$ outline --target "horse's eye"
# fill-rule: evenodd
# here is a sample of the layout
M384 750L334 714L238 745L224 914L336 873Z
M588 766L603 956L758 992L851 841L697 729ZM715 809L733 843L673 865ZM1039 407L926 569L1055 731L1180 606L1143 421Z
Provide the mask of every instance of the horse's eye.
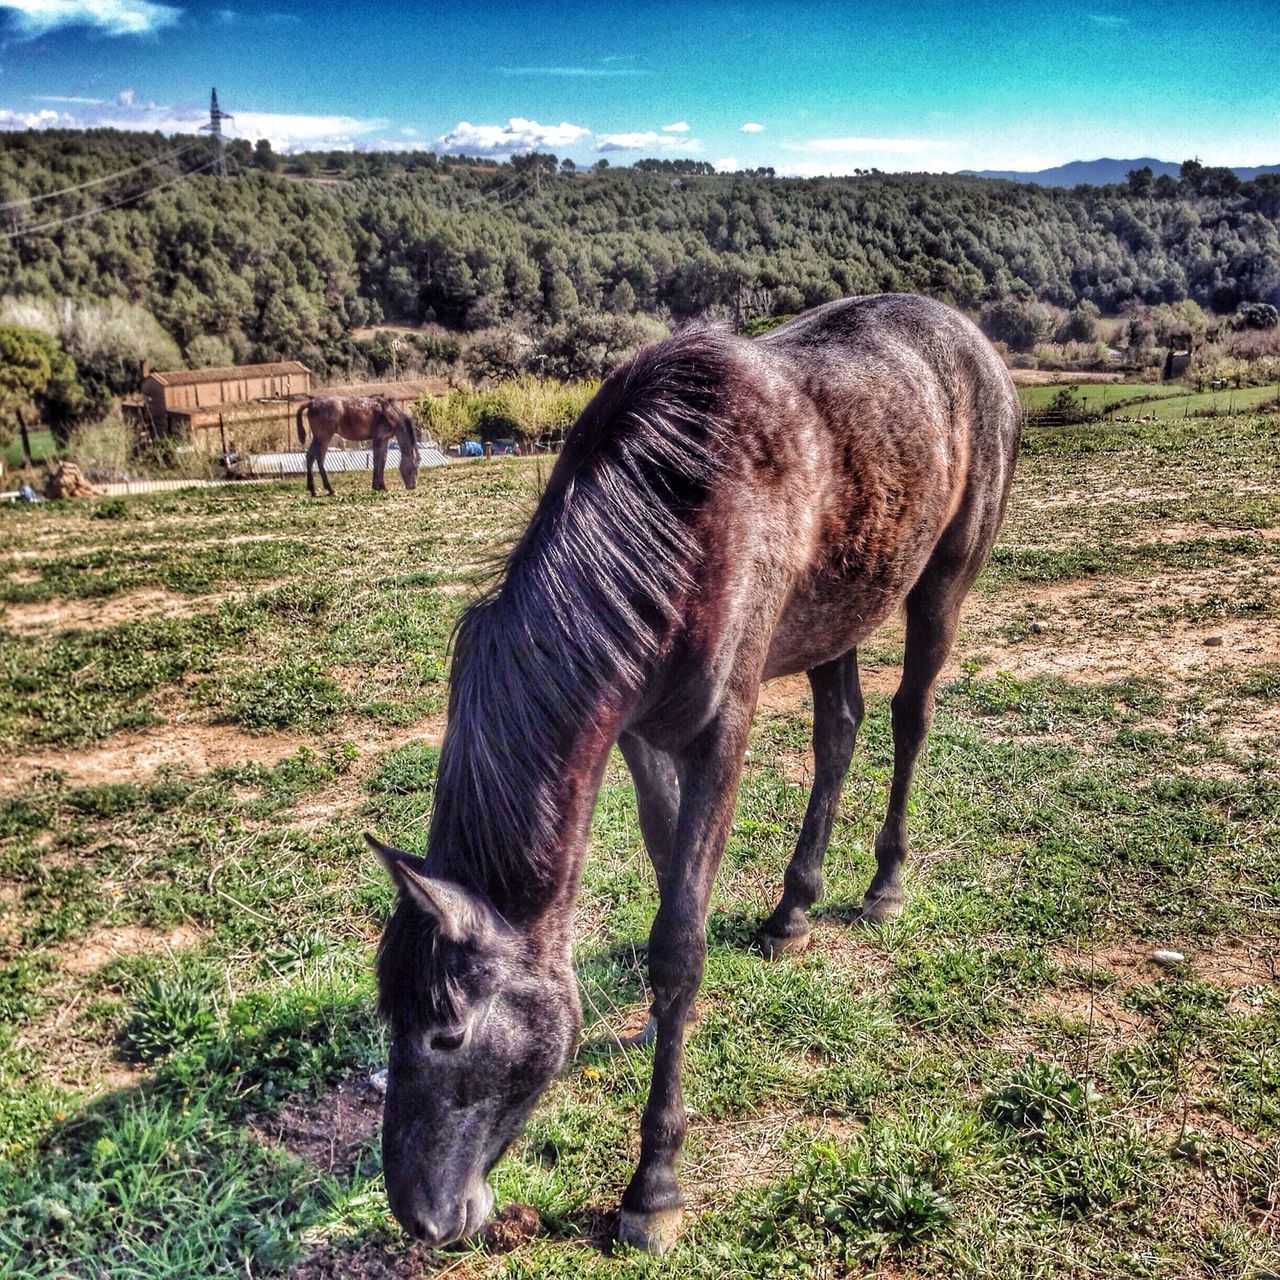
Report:
M466 1029L457 1031L444 1032L433 1035L429 1042L432 1049L442 1051L456 1050L462 1046L466 1038Z

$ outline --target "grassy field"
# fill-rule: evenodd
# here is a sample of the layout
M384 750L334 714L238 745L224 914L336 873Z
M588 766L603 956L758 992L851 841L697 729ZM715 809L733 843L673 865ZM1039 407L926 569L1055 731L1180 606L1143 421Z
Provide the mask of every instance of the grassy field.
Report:
M1108 382L1075 382L1067 384L1021 385L1017 391L1023 408L1030 411L1046 409L1066 385L1079 400L1086 402L1091 409L1099 409L1119 403L1161 398L1168 395L1175 395L1186 389L1176 384Z
M378 1168L378 1099L367 1080L386 1048L371 1009L371 953L392 895L359 832L421 848L443 719L449 627L486 557L528 513L541 474L518 460L425 471L415 493L369 494L363 477L337 476L338 498L311 502L297 483L0 510L0 1277L583 1277L1260 1277L1280 1266L1280 559L1280 422L1272 416L1038 430L1028 435L1004 538L968 606L915 797L907 913L882 930L852 924L890 771L889 704L902 642L895 623L862 650L869 709L828 859L828 889L806 957L767 964L746 944L776 894L811 781L807 684L794 678L766 686L710 920L707 976L685 1075L692 1126L682 1170L691 1205L679 1250L660 1263L610 1246L617 1200L633 1166L650 1054L609 1052L609 1037L640 1026L646 1001L643 948L656 899L624 770L615 761L601 794L582 893L576 956L586 1019L584 1049L494 1175L500 1200L534 1204L543 1232L507 1253L485 1243L434 1255L406 1242L388 1216ZM1183 951L1183 964L1152 964L1154 948Z
M1120 407L1126 415L1176 418L1198 414L1244 413L1280 400L1280 390L1275 383L1264 386L1191 393L1181 384L1103 382L1066 384L1078 402L1091 412L1105 412L1113 407ZM1064 384L1020 386L1017 391L1024 410L1032 412L1045 410L1064 389Z
M53 456L55 451L52 434L48 429L34 430L29 431L29 438L33 460L38 463ZM0 452L7 469L11 470L22 467L24 462L21 441L15 436Z

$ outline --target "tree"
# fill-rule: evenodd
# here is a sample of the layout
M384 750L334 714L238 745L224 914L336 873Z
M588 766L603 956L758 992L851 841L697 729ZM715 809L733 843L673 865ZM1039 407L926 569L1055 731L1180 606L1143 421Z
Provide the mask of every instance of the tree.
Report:
M1004 342L1013 352L1029 352L1048 332L1052 322L1050 315L1044 307L1034 303L1006 299L986 305L982 310L980 322L985 333L994 340Z
M253 159L254 166L268 172L275 172L279 167L279 157L274 153L270 140L263 138L257 141L254 148Z
M1142 196L1150 193L1154 184L1154 178L1153 171L1150 166L1144 166L1139 169L1130 170L1127 175L1127 185L1130 192L1135 195Z
M43 333L14 326L0 326L0 429L11 439L15 427L21 438L25 462L30 465L32 460L27 429L27 415L33 411L46 416L58 442L65 445L71 426L84 403L84 396L76 377L74 364L66 353Z
M1054 336L1057 342L1064 343L1073 341L1086 343L1095 341L1097 334L1097 321L1100 315L1099 308L1091 300L1085 300L1071 310L1058 328Z

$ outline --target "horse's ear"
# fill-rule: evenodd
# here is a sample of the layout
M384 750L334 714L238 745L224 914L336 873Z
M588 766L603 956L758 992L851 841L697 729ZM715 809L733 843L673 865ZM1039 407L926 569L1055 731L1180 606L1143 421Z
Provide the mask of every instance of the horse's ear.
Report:
M433 919L442 936L455 944L475 943L488 933L492 923L493 913L483 898L452 882L429 876L426 872L424 859L384 843L365 832L365 839L382 862L401 895L423 913Z

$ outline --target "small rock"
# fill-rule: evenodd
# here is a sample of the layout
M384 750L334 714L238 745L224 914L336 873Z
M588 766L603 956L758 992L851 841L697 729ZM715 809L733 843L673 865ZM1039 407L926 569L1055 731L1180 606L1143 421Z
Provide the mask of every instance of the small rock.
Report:
M536 1209L527 1204L514 1203L505 1205L491 1219L485 1230L485 1241L492 1252L507 1253L537 1235L541 1228L541 1220Z
M1223 636L1209 636L1204 638L1203 643L1204 647L1221 647L1223 644Z
M1156 949L1150 953L1149 960L1153 963L1168 967L1179 965L1185 963L1185 955L1177 950L1167 949Z
M388 1069L384 1067L375 1070L369 1074L369 1085L380 1095L385 1096L388 1088Z
M1044 624L1038 620L1034 620L1029 623L1028 628L1031 634L1039 635L1043 633L1044 629Z

